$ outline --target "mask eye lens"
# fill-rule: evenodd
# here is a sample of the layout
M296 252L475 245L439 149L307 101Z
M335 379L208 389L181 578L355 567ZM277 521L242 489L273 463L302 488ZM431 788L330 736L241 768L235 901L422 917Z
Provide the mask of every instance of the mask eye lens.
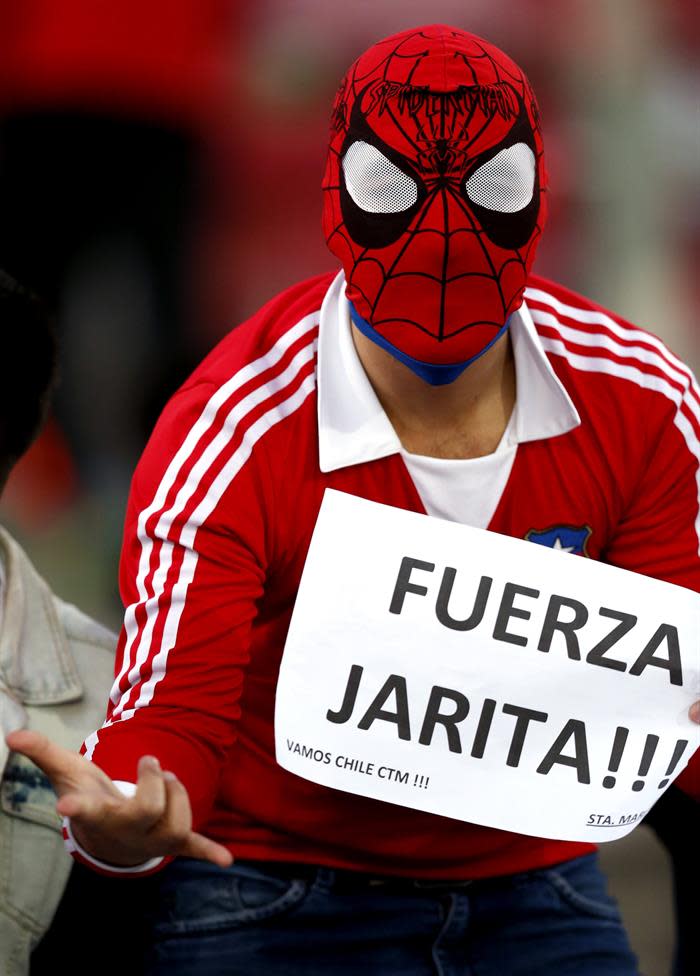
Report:
M513 213L521 210L529 204L533 196L535 180L535 157L531 149L524 143L518 143L501 151L480 166L466 181L466 190L468 198L474 203L487 209L504 213Z
M414 180L402 171L375 147L363 141L356 141L350 145L343 158L342 165L346 188L353 202L364 211L372 213L398 213L408 209L415 204L418 198L418 188Z

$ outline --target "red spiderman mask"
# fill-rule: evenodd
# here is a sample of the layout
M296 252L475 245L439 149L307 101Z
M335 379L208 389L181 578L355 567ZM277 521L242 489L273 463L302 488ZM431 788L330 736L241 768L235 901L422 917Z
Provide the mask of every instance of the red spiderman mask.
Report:
M324 181L324 230L330 249L343 263L352 319L359 329L432 384L449 383L504 334L510 315L521 305L526 281L545 219L545 173L537 103L525 75L505 54L484 40L458 29L436 25L407 31L378 42L354 63L341 84L334 106L330 146Z

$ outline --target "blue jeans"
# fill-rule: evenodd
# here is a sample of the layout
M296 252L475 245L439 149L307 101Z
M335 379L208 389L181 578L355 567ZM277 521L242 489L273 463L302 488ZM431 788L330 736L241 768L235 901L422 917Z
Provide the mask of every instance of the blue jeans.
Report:
M151 976L374 976L635 976L639 973L615 904L608 894L595 855L589 855L549 868L486 881L443 883L373 879L347 871L241 861L224 870L203 862L176 860L163 871L152 925L150 958L145 971Z

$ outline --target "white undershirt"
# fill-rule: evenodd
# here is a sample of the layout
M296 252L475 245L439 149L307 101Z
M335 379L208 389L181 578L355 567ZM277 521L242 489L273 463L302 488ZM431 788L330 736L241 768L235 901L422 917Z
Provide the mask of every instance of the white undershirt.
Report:
M466 459L444 459L412 454L401 447L401 455L428 515L478 528L487 528L503 493L515 459L517 448L514 437L517 424L517 402L505 431L494 453L481 457Z

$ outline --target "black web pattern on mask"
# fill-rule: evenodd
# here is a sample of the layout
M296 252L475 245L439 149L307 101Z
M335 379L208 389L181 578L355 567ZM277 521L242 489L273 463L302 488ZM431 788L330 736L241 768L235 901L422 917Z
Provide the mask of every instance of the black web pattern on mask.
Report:
M511 256L497 269L485 241L489 237L478 224L462 194L459 182L426 180L427 194L417 220L388 266L373 254L377 248L360 248L347 233L343 222L337 223L328 236L329 245L336 234L343 238L357 268L367 263L375 264L381 271L382 283L373 299L367 296L352 274L349 283L361 294L369 308L372 325L377 328L389 321L405 323L434 338L436 334L418 321L408 318L376 319L375 311L390 280L402 277L423 278L441 284L441 303L438 342L480 325L501 328L515 298L522 291L520 286L511 294L504 294L502 279L510 265L518 264L525 276L530 254L541 236L539 217L529 240L523 247L511 250ZM500 321L487 320L469 323L445 335L445 306L448 284L469 276L495 282L502 308ZM338 130L346 130L348 120L347 106L350 95L353 102L360 98L372 77L387 84L387 75L395 59L414 62L408 73L405 85L409 86L423 59L429 55L428 50L418 54L401 53L403 47L417 38L429 39L423 32L417 31L405 37L387 53L385 58L365 75L359 74L359 66L355 67L346 85L338 92L331 125ZM478 81L471 61L484 59L490 63L494 78L493 87L506 86L516 93L520 105L528 104L536 125L539 119L534 98L523 76L512 73L479 44L474 42L482 54L458 55L471 74L475 89L485 88ZM417 235L426 234L439 234L444 242L442 275L438 276L418 271L393 273ZM473 234L492 274L468 271L447 277L447 270L451 239L460 234ZM482 135L499 109L499 99L494 97L492 112L488 114L484 123L474 134L466 135L477 108L484 109L484 100L475 97L465 103L466 109L457 132L451 132L444 146L440 147L440 137L432 138L438 152L449 153L456 142L460 144L458 151L467 155L470 148ZM422 226L438 195L441 199L445 217L448 209L448 195L454 201L470 225L447 233ZM425 152L424 147L409 134L394 111L390 99L377 100L377 108L388 113L393 123L413 148L418 159ZM335 155L338 172L342 175L342 161L339 150L332 146L330 151ZM407 99L408 114L412 115L416 129L420 132L421 124ZM326 191L340 191L339 185L325 186ZM444 124L445 112L442 111L440 124ZM538 169L539 155L535 162Z

